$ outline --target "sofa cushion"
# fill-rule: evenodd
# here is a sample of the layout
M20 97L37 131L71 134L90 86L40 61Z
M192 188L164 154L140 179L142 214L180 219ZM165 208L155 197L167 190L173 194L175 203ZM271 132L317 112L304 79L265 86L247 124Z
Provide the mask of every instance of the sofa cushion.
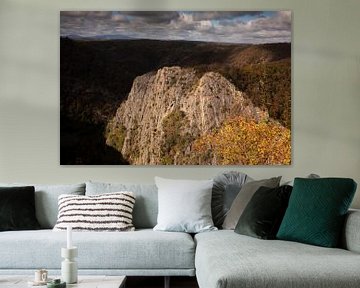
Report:
M360 254L341 249L319 247L295 242L276 240L263 240L237 234L229 230L221 230L212 232L197 234L195 240L197 246L196 250L195 265L197 278L200 288L261 288L265 287L288 288L303 288L307 287L316 288L350 288L357 287L360 282L359 264L360 260Z
M34 186L28 186L26 187L0 187L0 231L22 230L39 229L40 226L36 218L35 211Z
M98 195L86 196L70 195L64 194L59 197L59 213L57 223L53 229L56 231L66 230L69 225L71 226L74 231L92 231L96 232L103 231L133 231L134 227L132 221L132 213L135 201L135 198L132 192L123 191Z
M272 177L274 178L252 181L251 181L243 185L233 202L230 209L227 214L224 220L223 227L225 229L230 229L234 230L239 219L245 208L256 191L262 186L272 188L278 187L281 179L281 177Z
M360 232L359 234L360 228L360 210L358 209L350 209L347 214L345 220L344 227L342 235L341 240L342 247L348 250L355 252L360 253Z
M240 190L243 185L247 182L253 180L249 176L244 173L239 172L235 171L228 171L218 174L214 179L214 183L212 191L212 204L211 202L213 222L216 227L221 228L225 218L233 202Z
M327 247L337 247L339 243L344 221L349 207L354 196L356 188L356 184L352 179L346 178L320 178L316 179L296 178L294 182L294 188L290 197L289 204L277 235L278 239L300 242L315 245Z
M17 183L15 184L4 183L0 183L0 186L35 186L35 203L36 215L37 219L40 224L41 228L48 229L53 228L56 223L58 214L58 198L61 194L84 195L85 193L85 184L75 184L53 185L41 185L25 184L27 185Z
M144 269L148 270L165 269L194 269L195 245L191 236L185 233L152 231L154 230L150 229L129 232L72 232L73 245L78 247L78 255L77 260L79 270L87 270L106 269L129 270L134 269L139 270ZM29 269L34 270L40 267L45 267L50 270L55 269L60 269L62 259L60 253L62 247L66 247L66 231L62 232L58 232L50 230L37 230L31 231L1 232L0 240L0 269Z
M194 233L209 231L217 229L213 224L211 212L211 203L213 180L190 180L168 179L159 177L155 177L155 181L158 188L158 193L159 211L157 219L157 224L154 228L154 230L183 232Z
M237 233L263 239L275 239L277 233L286 210L293 186L285 185L280 187L274 188L260 187L253 196L242 214L238 222L234 231Z
M157 221L158 207L158 198L157 188L155 184L129 184L113 183L91 182L86 182L86 195L96 195L106 193L122 191L130 191L134 193L136 200L134 207L133 214L133 223L136 229L147 228L152 228L156 225Z

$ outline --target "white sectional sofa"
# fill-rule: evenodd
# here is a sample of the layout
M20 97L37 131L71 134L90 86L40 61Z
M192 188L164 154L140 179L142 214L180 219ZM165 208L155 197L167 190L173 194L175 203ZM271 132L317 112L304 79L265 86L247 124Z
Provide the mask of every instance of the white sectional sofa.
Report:
M293 242L276 240L262 240L238 234L231 230L222 230L200 233L195 235L179 232L164 232L151 230L156 225L158 208L157 201L157 189L155 185L100 183L89 182L85 184L52 186L35 185L35 199L37 217L43 229L37 230L0 232L0 275L13 274L28 274L39 268L47 268L50 274L59 274L61 262L60 249L66 245L66 232L56 232L51 229L55 223L57 214L57 197L61 194L93 195L101 193L120 191L132 191L137 195L133 215L133 220L136 230L132 232L73 232L73 242L78 248L78 265L80 274L130 275L139 276L196 276L200 288L225 288L262 287L287 288L360 287L360 211L353 210L348 213L343 232L343 246L338 248L325 248Z

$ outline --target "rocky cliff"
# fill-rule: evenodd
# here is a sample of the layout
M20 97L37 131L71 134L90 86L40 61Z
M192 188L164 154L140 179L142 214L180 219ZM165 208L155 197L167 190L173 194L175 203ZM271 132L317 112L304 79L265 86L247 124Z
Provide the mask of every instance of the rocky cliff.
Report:
M234 85L217 72L198 73L192 68L182 68L176 66L172 67L165 67L138 77L134 81L127 99L119 107L114 118L109 122L106 132L106 144L115 148L132 164L191 164L192 144L194 140L220 126L224 120L235 116L239 116L250 119L261 119L268 118L268 114L253 105L243 92L237 90Z

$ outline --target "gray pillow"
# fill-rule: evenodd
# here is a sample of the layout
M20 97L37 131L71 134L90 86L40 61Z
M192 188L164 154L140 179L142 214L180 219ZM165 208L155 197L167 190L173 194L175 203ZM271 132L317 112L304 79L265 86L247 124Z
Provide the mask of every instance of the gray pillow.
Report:
M304 178L315 179L319 178L321 177L317 174L312 173L307 176ZM294 179L293 179L289 181L287 181L284 183L282 184L285 185L294 186Z
M184 180L166 179L158 177L155 177L155 182L158 189L158 200L159 210L157 220L157 224L153 230L195 233L216 230L218 229L214 227L211 215L211 203L213 180L204 180L200 181L192 180Z
M265 187L274 188L278 187L282 176L272 178L249 182L243 185L240 191L233 202L230 209L227 214L222 225L223 229L234 230L239 219L250 200L255 193L261 186Z
M136 198L135 205L133 211L133 223L136 229L143 228L152 228L156 225L158 210L158 197L157 188L155 184L145 184L113 183L91 182L86 182L86 194L87 196L100 194L107 193L125 191L129 191L133 192Z
M25 184L25 186L35 186L35 201L36 217L42 229L52 229L55 225L57 220L58 212L58 198L61 194L84 195L85 193L85 183L80 184L58 185L43 185ZM10 187L11 186L24 186L24 184L17 183L13 184L5 183L7 184L0 183L0 186Z
M233 202L240 190L244 183L248 182L253 179L243 173L235 171L228 171L217 175L214 179L214 183L212 191L212 204L211 202L212 214L213 219L215 227L221 228L225 218Z

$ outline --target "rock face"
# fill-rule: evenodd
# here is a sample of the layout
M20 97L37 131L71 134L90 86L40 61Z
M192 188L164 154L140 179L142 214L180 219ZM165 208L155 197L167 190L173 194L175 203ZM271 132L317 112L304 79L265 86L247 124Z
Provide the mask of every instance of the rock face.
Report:
M217 72L208 72L200 76L193 68L182 68L175 66L173 67L163 67L155 72L151 72L136 78L126 101L121 104L114 118L109 122L106 133L106 144L115 148L132 164L142 165L147 164L197 164L190 161L193 141L200 136L210 132L221 125L228 118L239 115L243 117L260 120L268 117L267 112L262 111L251 103L243 92L237 90L234 85Z

